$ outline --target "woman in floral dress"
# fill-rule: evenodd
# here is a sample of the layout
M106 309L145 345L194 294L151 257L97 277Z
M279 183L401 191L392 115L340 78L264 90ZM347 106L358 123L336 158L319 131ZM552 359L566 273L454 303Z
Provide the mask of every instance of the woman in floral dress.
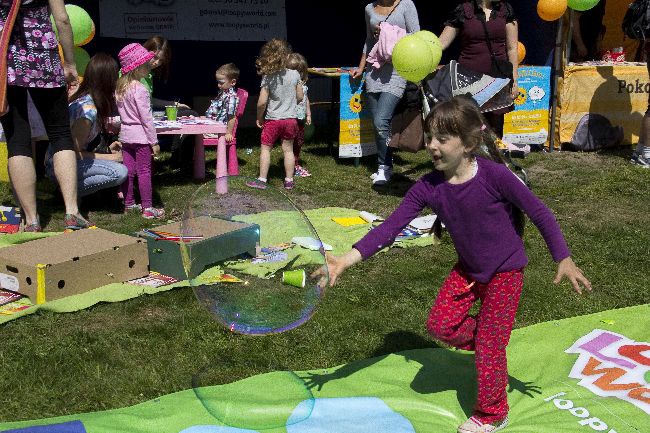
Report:
M9 112L0 118L7 139L8 153L8 168L13 188L21 206L25 220L24 230L28 232L38 232L42 230L37 212L36 199L36 173L32 158L31 137L27 106L28 93L43 119L54 156L54 167L65 204L64 226L68 229L86 228L91 224L79 214L77 203L76 157L70 131L68 116L67 86L78 87L78 76L74 60L72 30L63 0L23 0L11 34L7 55L7 96ZM12 0L0 0L0 28L4 28ZM68 60L63 66L58 53L58 42L50 20L51 13L56 24L64 56Z

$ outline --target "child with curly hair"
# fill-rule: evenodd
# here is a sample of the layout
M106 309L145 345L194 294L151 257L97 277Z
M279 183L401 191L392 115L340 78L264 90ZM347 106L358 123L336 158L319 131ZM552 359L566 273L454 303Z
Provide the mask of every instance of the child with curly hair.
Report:
M289 55L287 67L299 72L304 96L302 101L298 104L297 109L298 132L293 145L295 161L295 168L294 175L300 177L308 177L312 175L307 169L300 164L300 155L301 149L304 143L305 130L305 126L311 125L311 113L309 101L307 94L308 90L307 82L308 78L308 64L304 56L298 53L294 52Z
M261 138L261 148L259 176L257 180L249 182L248 186L255 188L263 189L267 188L267 178L270 165L271 150L276 141L280 138L284 159L285 178L283 184L285 189L290 190L294 188L294 178L295 160L293 150L293 144L298 131L297 112L297 106L304 98L302 83L298 72L287 68L288 57L291 52L290 46L285 40L271 39L261 48L260 55L256 61L257 73L262 76L261 89L257 105L257 126L262 129Z

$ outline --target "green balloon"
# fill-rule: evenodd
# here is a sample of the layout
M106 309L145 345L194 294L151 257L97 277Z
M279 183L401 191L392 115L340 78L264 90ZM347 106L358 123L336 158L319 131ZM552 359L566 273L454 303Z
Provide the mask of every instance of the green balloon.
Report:
M430 72L433 72L438 66L442 57L442 47L440 42L437 36L432 32L426 30L422 30L414 33L414 35L424 40L428 43L430 48L432 52L433 60L432 68Z
M600 0L568 0L568 7L576 11L585 11L593 8L598 4Z
M409 35L402 38L395 44L392 54L392 61L394 68L398 74L408 81L417 83L427 76L433 70L432 66L434 63L433 52L428 42L414 35Z
M90 56L85 49L78 47L74 47L74 55L76 68L79 76L84 76L86 68L90 60Z
M81 7L74 5L66 5L65 7L71 24L73 35L73 41L75 46L81 46L88 42L94 36L95 28L93 20L87 12ZM53 16L50 16L53 28L58 38L58 30L54 21Z
M646 383L650 383L650 370L646 371L646 372L644 376Z

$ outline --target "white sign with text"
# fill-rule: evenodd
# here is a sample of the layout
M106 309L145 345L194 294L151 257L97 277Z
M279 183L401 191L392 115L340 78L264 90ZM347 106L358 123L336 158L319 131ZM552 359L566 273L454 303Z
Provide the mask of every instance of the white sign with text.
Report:
M224 41L264 41L274 38L286 39L286 23L285 0L99 0L100 12L100 33L102 37L146 39L154 35L161 35L170 40Z

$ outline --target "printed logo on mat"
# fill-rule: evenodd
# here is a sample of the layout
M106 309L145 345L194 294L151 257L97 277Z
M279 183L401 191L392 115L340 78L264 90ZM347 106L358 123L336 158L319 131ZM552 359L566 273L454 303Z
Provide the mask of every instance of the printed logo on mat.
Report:
M579 385L602 397L615 397L635 405L646 413L650 415L650 343L644 342L637 342L614 332L597 329L582 337L564 352L578 354L579 356L568 377L580 379Z

